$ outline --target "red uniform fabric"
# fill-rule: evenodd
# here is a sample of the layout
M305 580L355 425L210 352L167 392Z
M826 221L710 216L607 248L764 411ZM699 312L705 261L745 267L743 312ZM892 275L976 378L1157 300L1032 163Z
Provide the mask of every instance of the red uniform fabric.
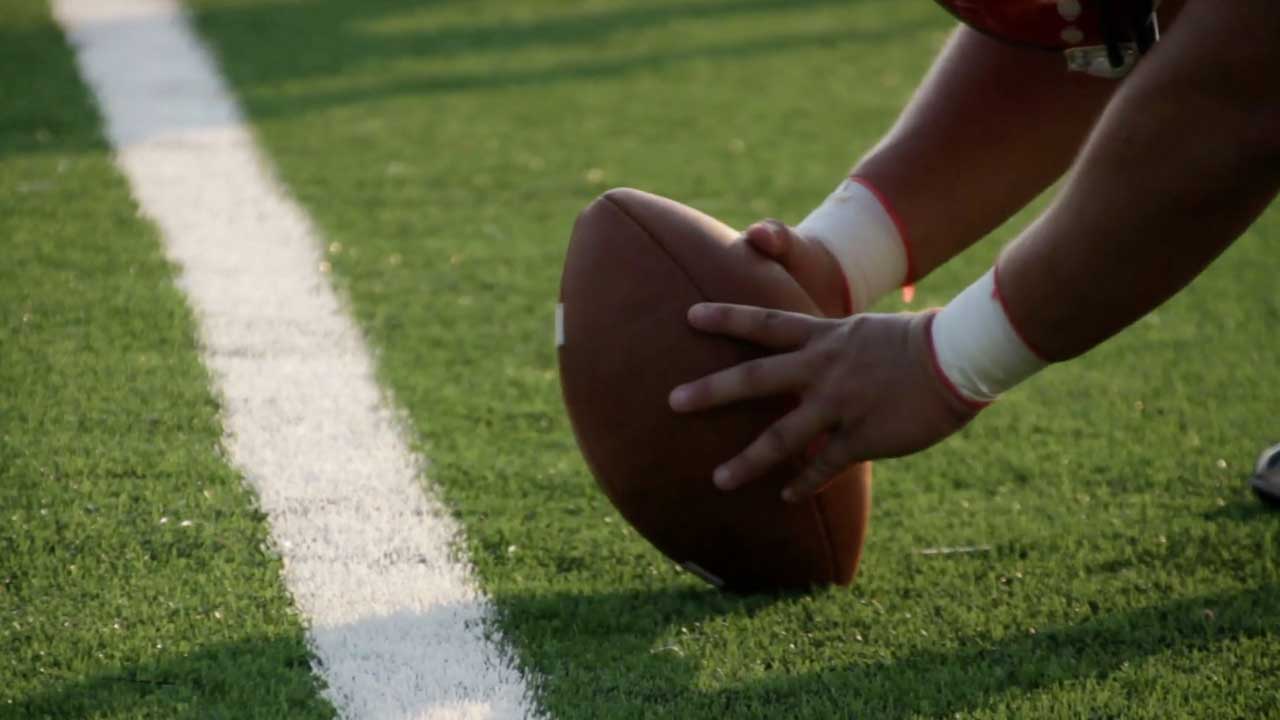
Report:
M941 5L963 22L977 30L1007 42L1053 50L1062 50L1074 47L1106 44L1107 40L1104 24L1104 16L1116 28L1125 34L1131 31L1134 24L1141 22L1151 13L1151 4L1133 0L936 0Z

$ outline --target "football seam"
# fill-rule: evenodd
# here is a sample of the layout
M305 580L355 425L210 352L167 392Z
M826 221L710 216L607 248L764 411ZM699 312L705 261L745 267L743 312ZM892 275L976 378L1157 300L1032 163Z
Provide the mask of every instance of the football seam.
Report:
M677 259L662 243L655 239L653 232L641 221L627 210L622 204L605 194L600 197L616 209L643 233L652 243L656 245L694 289L704 302L712 302L705 292ZM817 497L811 497L808 502L809 508L815 518L822 547L824 548L828 567L830 582L835 583L838 577L836 552L832 544L825 516L820 507Z
M837 583L839 574L835 550L833 546L827 524L825 515L820 506L820 502L817 496L812 496L809 501L810 508L816 520L823 547L826 549L830 582Z
M706 293L673 254L668 250L664 244L656 240L652 231L641 221L633 215L621 204L614 200L606 194L601 196L601 199L606 201L616 209L643 233L653 245L657 246L673 265L695 290L702 300L711 302Z
M706 294L668 250L659 242L654 239L651 231L620 204L604 194L597 199L606 202L646 237L652 244L657 246L668 261L695 291L702 300L707 300ZM614 501L614 497L621 492L611 480L605 479L603 473L597 472L595 461L584 443L578 441L578 445L583 456L611 503L620 516L630 524L631 521L622 510L620 503ZM574 422L573 415L570 411L570 421ZM575 442L579 439L575 428ZM560 290L563 294L563 279ZM651 545L657 546L650 541Z

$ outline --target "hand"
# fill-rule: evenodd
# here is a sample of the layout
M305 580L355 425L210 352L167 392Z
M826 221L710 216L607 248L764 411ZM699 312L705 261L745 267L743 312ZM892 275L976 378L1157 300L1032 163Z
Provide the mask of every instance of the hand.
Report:
M752 225L742 234L745 241L758 252L782 265L811 297L825 316L832 317L842 317L851 314L850 301L843 272L834 256L819 241L799 235L793 228L777 220L765 219Z
M854 462L910 454L930 447L965 425L981 407L967 402L948 386L935 363L929 334L933 314L866 314L838 320L822 319L796 313L737 305L702 303L691 307L688 320L696 329L749 341L781 352L776 355L750 361L678 387L670 394L670 407L679 412L699 411L750 398L787 394L800 397L800 405L768 428L745 450L716 469L713 480L718 487L727 491L748 483L787 458L801 455L814 439L826 434L828 438L800 475L783 490L783 499L795 502L811 495Z

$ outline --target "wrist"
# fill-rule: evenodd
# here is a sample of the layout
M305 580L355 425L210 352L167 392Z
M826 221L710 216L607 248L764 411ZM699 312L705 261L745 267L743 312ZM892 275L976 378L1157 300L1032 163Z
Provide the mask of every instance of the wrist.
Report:
M930 329L935 368L950 389L965 402L981 407L992 402L1001 394L1050 364L1024 338L1010 319L999 291L997 270L993 268L963 291L938 313Z
M797 233L822 245L835 259L844 280L850 312L863 312L882 296L903 285L909 277L911 268L909 249L901 224L884 198L864 179L852 177L842 182L823 202L794 228Z
M850 291L850 286L837 259L823 243L816 241L815 246L821 258L818 287L820 288L819 294L814 297L823 313L831 317L846 317L855 313L855 301Z

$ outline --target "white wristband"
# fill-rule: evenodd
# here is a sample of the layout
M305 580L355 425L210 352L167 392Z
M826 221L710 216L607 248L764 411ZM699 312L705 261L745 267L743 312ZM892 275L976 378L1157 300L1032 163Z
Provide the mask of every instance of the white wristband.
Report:
M993 268L953 299L935 318L932 325L932 338L938 366L955 389L965 398L976 403L989 403L1002 393L1045 367L1048 363L1036 354L1021 337L1007 316L998 293L995 272Z
M845 276L853 313L864 311L879 298L906 282L909 268L909 258L905 242L893 217L875 192L860 179L845 180L794 229L798 234L821 242L836 258Z

